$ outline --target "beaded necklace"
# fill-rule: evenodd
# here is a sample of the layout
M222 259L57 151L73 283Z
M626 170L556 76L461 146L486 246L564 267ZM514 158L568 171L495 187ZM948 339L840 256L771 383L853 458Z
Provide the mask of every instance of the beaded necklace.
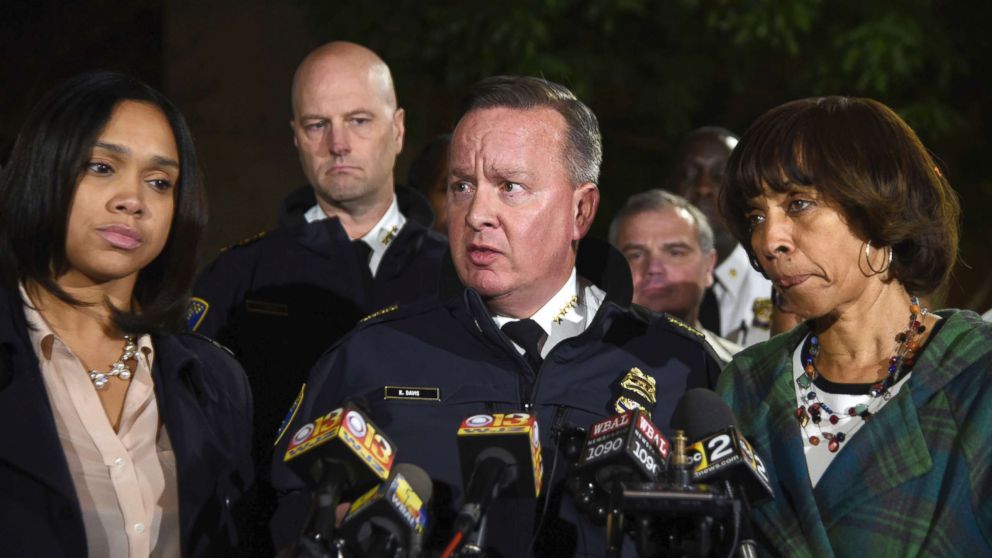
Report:
M837 452L854 427L849 428L845 431L828 432L822 429L821 423L825 420L832 425L837 425L840 419L837 413L821 399L814 381L820 376L814 361L820 350L819 341L815 333L809 336L807 354L803 360L804 370L796 379L798 403L795 414L811 445L818 446L822 438L828 441L827 447L830 452ZM855 405L846 409L846 415L850 417L858 416L866 423L891 397L890 388L899 381L912 366L920 346L920 338L927 328L922 322L929 311L921 307L916 296L911 298L909 323L907 329L897 335L895 339L899 344L894 355L889 359L885 378L871 385L868 394L871 398L870 402ZM820 436L806 429L811 422Z

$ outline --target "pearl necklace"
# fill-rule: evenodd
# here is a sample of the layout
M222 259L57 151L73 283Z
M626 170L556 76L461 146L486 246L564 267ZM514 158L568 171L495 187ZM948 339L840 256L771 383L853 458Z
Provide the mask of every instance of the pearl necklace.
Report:
M114 363L112 363L108 372L102 372L94 369L89 371L89 376L94 385L96 390L103 390L108 382L110 377L118 377L121 381L126 381L130 379L132 374L126 363L130 359L134 358L137 353L136 337L133 335L124 335L125 342L122 354Z
M836 412L821 400L814 382L820 375L814 363L820 349L818 337L814 334L810 334L807 355L804 360L804 370L796 379L798 403L795 414L811 445L818 446L822 438L828 441L827 447L830 452L837 452L854 427L849 428L845 431L828 432L823 430L820 425L824 418L832 425L837 425L840 419ZM889 359L885 378L871 386L869 393L871 400L865 404L858 404L847 409L846 414L850 417L858 416L866 423L891 397L890 388L902 378L905 372L912 367L920 347L920 337L927 330L922 322L928 313L927 309L920 306L918 298L914 296L911 300L910 309L911 313L908 328L898 334L895 339L899 344L894 355ZM806 428L811 422L819 432L820 436L811 433Z

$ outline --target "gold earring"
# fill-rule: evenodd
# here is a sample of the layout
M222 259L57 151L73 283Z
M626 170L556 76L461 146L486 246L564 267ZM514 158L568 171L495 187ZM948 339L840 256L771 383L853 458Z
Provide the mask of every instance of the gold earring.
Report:
M890 268L893 256L893 251L891 247L886 247L888 254L887 262L884 268L876 269L872 266L870 254L871 252L871 241L867 240L865 248L866 264L871 271L876 274L884 273L886 271Z

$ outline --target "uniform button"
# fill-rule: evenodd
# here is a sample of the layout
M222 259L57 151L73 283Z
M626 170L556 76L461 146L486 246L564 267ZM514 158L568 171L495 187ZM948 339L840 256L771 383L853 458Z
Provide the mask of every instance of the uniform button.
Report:
M113 463L115 467L119 468L117 469L123 468L125 464L125 460L123 458L119 457L115 459Z
M134 531L139 534L143 533L145 530L145 525L142 523L136 523L134 526Z

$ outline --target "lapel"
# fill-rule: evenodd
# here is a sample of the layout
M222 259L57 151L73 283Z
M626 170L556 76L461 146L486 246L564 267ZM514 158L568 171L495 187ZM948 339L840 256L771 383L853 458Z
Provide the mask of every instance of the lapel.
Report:
M207 412L211 408L223 407L213 386L206 382L202 362L196 354L185 346L174 336L155 337L156 355L153 374L160 415L166 426L175 453L180 501L180 518L183 541L191 541L194 522L200 517L202 508L214 496L218 479L221 475L220 467L229 460L221 443L223 425L217 423L217 415Z
M904 389L886 405L846 443L846 447L837 454L818 484L815 493L822 513L824 526L828 529L847 514L869 500L931 470L933 465L914 405L908 389Z
M948 350L951 345L965 346L968 333L972 331L968 313L941 311L940 315L945 320L941 328L920 356L907 383L896 397L889 402L847 442L847 446L835 458L820 481L816 495L821 507L825 526L829 528L863 502L931 471L934 466L918 412L932 397L966 367L963 361L952 362L954 355ZM971 351L972 359L978 351ZM960 351L967 356L969 351Z
M0 424L6 425L0 432L0 461L37 479L78 508L78 502L74 487L60 442L53 415L36 356L31 348L19 295L0 289Z
M746 420L742 430L746 435L753 435L757 453L764 459L774 493L774 500L755 505L751 514L767 535L767 540L784 556L808 555L819 556L834 556L817 504L809 478L803 447L801 430L791 411L796 407L792 382L791 348L795 347L807 329L801 327L788 334L782 336L763 353L772 358L758 359L742 368L757 372L752 380L756 388L766 392L763 399L758 403L754 415Z

